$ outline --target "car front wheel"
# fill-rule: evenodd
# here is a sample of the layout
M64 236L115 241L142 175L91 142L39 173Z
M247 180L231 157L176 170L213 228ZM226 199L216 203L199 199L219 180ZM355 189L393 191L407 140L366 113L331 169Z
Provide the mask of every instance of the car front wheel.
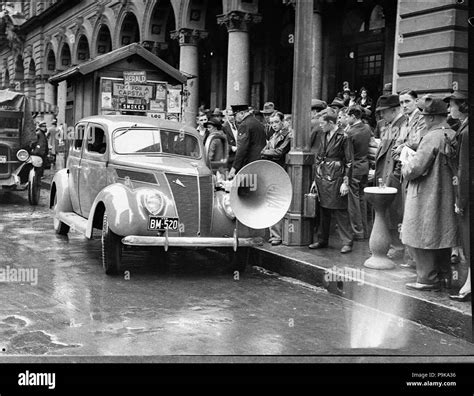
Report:
M118 273L121 265L122 253L122 246L121 237L110 230L108 223L107 214L104 212L101 238L102 244L102 262L104 270L107 275L114 275Z
M38 172L33 169L32 168L30 175L28 185L28 199L30 204L35 206L38 205L40 197L40 178L38 174Z
M55 194L54 201L53 211L54 210L53 224L55 232L60 235L67 235L70 229L70 227L56 217L57 213L57 194Z

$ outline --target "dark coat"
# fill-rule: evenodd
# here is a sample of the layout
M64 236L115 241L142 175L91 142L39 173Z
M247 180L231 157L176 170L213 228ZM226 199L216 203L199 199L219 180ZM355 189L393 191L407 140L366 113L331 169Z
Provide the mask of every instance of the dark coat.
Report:
M362 97L358 97L360 98L357 98L356 103L362 107L365 108L369 109L373 114L374 112L374 108L372 107L373 103L373 100L369 97L366 98L366 101L363 105L362 102Z
M229 152L228 153L228 166L230 169L233 165L233 164L236 152L232 151L232 146L237 146L237 143L231 128L230 124L227 120L223 125L222 129L227 138Z
M41 130L37 135L37 140L34 144L32 149L31 154L39 156L44 160L46 157L48 153L48 141L45 135Z
M252 114L248 114L242 121L238 127L237 151L235 157L233 166L237 172L244 166L254 161L261 159L261 152L266 144L266 138L263 124L256 119Z
M371 137L372 132L370 127L362 122L359 122L349 128L348 133L348 137L351 139L354 153L353 156L353 163L352 176L363 176L368 175L369 171L369 164L368 155L369 145Z
M422 249L439 249L455 247L459 245L457 220L454 210L455 193L453 183L453 171L449 165L445 154L446 146L446 139L445 134L450 138L454 137L455 132L449 128L448 124L442 124L430 130L422 139L416 152L408 164L404 164L402 170L403 177L408 181L408 185L404 216L401 231L403 244Z
M221 161L224 159L225 155L224 150L225 146L224 142L220 139L215 139L210 142L209 149L209 155L208 153L209 160L214 161ZM218 131L208 135L211 136L215 136L213 135L225 137L225 135L222 131Z
M286 159L286 154L290 151L291 145L291 139L292 137L290 132L287 128L283 128L282 130L273 134L268 142L262 151L262 159L266 159L274 162L279 164L280 166L285 167Z
M400 135L401 126L406 122L406 117L402 115L395 119L392 123L386 125L381 134L381 141L377 153L375 163L375 184L380 178L386 186L397 188L397 193L389 208L388 225L390 230L398 229L399 224L401 224L403 216L403 203L402 196L401 173L401 166L400 161L392 158L392 150L396 143Z
M344 134L343 130L339 128L334 134L328 143L325 132L322 136L321 142L315 162L315 180L317 187L319 199L321 207L331 209L347 209L347 195L341 198L340 191L341 185L345 178L348 183L351 177L352 169L353 152L351 140Z
M457 170L458 182L456 188L456 203L459 208L466 211L469 204L469 186L470 182L469 177L469 135L468 118L461 125L459 130L457 131L456 136L458 151L457 155L458 159L458 172Z

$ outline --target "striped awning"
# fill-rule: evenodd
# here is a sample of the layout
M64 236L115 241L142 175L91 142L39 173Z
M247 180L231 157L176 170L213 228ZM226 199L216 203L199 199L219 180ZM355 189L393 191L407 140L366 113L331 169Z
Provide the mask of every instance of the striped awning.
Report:
M29 97L30 112L34 113L53 114L57 114L58 112L58 107L52 104L48 103L43 100Z

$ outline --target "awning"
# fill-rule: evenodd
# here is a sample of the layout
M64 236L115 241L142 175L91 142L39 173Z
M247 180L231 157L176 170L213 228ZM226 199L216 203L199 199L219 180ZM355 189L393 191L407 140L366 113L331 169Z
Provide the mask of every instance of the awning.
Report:
M34 113L53 114L57 114L58 112L58 107L49 103L48 103L43 100L29 97L30 112Z

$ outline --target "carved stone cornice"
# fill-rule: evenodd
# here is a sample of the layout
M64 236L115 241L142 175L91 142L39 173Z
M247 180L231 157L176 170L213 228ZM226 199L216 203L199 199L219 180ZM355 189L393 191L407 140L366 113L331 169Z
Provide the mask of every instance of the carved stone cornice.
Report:
M180 45L198 45L199 40L207 38L208 32L202 30L185 28L182 28L171 32L170 36L173 40L177 39Z
M231 11L231 12L217 16L217 20L218 24L226 26L229 32L234 31L249 31L251 25L259 23L262 21L262 15L243 12L241 11Z

